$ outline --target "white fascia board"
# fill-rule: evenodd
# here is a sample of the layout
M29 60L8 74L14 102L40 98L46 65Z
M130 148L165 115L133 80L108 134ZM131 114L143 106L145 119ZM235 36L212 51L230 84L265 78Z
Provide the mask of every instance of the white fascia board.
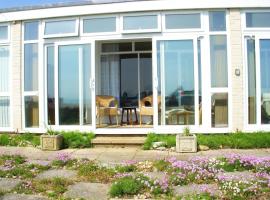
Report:
M66 7L48 8L32 10L16 11L12 12L0 13L0 22L38 19L59 17L78 16L83 15L104 14L121 13L132 12L155 11L174 10L197 9L237 8L270 8L270 0L210 0L191 0L187 1L183 0L156 0L152 1L140 1L120 3L102 4L90 5L74 6Z

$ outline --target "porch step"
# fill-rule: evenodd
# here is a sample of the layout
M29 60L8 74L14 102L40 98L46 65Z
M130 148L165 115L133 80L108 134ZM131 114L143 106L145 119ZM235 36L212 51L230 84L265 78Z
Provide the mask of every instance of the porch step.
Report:
M131 136L98 136L92 140L92 144L95 146L119 146L117 145L124 146L131 146L135 145L136 146L144 144L146 137L142 136L135 136L129 135Z

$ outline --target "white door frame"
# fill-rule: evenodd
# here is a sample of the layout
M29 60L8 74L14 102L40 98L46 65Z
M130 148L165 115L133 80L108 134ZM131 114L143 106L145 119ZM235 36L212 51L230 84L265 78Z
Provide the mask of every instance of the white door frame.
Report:
M197 131L199 126L199 98L198 94L199 90L198 63L198 55L197 42L198 38L197 34L192 36L182 36L184 37L174 36L167 37L165 36L157 37L153 37L152 43L153 49L152 48L153 67L153 92L154 98L153 96L154 114L154 127L156 131L161 133L165 131L168 132L182 132L182 129L187 126L185 125L159 125L158 122L158 107L157 103L158 91L158 82L157 65L158 67L157 58L157 42L160 41L164 41L179 40L177 41L186 40L191 40L193 41L194 63L194 96L195 110L194 108L195 114L195 124L193 125L188 125L192 132L193 131ZM162 59L162 55L160 59Z
M55 52L54 50L55 74L54 73L55 81L55 125L51 127L55 130L74 130L76 129L82 131L93 131L95 128L96 124L95 95L95 41L88 40L82 41L73 41L57 42L54 44ZM91 54L90 56L91 60L91 64L90 69L91 77L89 81L89 90L91 90L91 108L92 112L91 114L92 120L92 124L90 125L59 125L59 93L58 88L59 90L58 70L59 66L58 65L58 61L59 48L60 46L77 45L82 45L84 44L89 44L90 46ZM81 87L79 92L82 96L82 89ZM47 91L47 84L45 87L45 91ZM80 105L81 107L82 103L80 100ZM47 59L47 54L46 57ZM47 94L46 97L47 99Z

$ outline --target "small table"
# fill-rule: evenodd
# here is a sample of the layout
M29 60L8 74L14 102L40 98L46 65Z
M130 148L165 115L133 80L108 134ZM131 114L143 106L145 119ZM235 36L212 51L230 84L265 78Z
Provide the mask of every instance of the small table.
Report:
M123 117L126 110L127 114L127 122L125 123L133 125L132 112L133 111L134 111L136 119L135 123L137 124L138 123L138 119L136 109L136 107L135 107L129 106L131 107L122 107L121 123L121 126L124 122L123 121ZM130 114L130 118L129 116Z

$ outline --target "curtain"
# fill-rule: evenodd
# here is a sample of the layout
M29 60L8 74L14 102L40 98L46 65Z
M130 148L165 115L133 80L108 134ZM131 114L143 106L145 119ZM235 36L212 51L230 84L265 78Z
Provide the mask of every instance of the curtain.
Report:
M120 71L119 62L119 55L103 55L105 56L101 56L101 69L99 74L100 82L100 89L99 94L102 95L108 95L116 97L119 102L120 100L120 74L119 69Z
M211 86L214 87L227 87L228 85L228 79L227 60L227 47L226 36L222 35L217 35L215 36L211 36L210 39L211 62Z
M9 98L6 93L9 92L9 50L8 46L3 46L1 47L0 48L0 127L9 127L9 106L10 108Z

